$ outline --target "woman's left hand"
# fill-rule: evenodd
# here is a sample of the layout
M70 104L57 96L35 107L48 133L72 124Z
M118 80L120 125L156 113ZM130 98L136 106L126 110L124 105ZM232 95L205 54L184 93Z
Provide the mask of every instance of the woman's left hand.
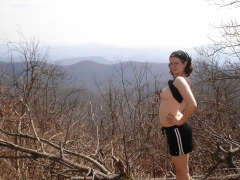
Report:
M169 125L170 124L180 126L181 124L180 120L183 115L180 113L177 114L177 116L175 116L171 113L168 113L167 117L166 118L166 119Z

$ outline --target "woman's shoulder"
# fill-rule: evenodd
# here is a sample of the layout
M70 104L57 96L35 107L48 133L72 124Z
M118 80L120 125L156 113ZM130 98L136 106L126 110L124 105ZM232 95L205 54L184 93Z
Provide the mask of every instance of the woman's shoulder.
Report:
M180 77L175 78L174 83L176 85L185 85L183 86L187 85L190 86L191 84L190 80L186 77L182 77L178 76Z

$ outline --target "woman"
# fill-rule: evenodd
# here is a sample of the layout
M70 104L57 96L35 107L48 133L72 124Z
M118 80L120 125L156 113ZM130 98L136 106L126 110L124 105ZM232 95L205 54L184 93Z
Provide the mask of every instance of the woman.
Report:
M170 71L174 79L168 81L168 86L162 90L154 92L161 101L159 112L160 123L166 133L167 139L168 144L176 172L176 180L190 180L188 163L189 157L189 153L193 150L192 141L192 130L188 120L197 107L197 104L190 88L190 83L187 78L191 73L193 69L191 57L184 51L179 50L173 52L170 56L169 61L170 61L169 65Z

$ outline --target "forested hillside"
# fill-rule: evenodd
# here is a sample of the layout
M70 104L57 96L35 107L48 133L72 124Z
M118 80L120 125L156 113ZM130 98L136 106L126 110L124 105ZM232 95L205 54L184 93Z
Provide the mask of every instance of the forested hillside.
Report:
M9 179L17 177L34 179L38 178L65 179L72 177L94 177L94 179L113 179L128 175L134 178L162 178L171 176L175 173L168 150L165 136L161 132L158 117L158 108L152 108L152 102L154 98L153 91L166 85L167 64L159 64L124 62L112 65L104 65L89 61L82 62L66 67L48 62L47 52L39 51L36 41L20 44L22 51L18 51L22 57L22 62L14 63L14 59L8 63L1 63L1 105L0 112L1 118L0 137L1 168L0 173L2 178ZM239 65L226 60L225 64L219 64L219 56L207 57L205 53L212 49L197 49L198 55L194 61L195 71L191 78L193 91L198 103L198 108L189 120L194 130L194 150L190 157L190 172L193 177L198 178L218 176L222 177L234 174L239 174L239 168L240 134L238 130L240 126L239 91ZM93 80L96 91L89 91L84 84L76 83L73 74L87 80L95 72Z
M126 76L129 80L133 79L132 80L134 84L134 76L135 76L133 68L134 68L136 72L140 71L144 66L147 66L149 72L154 73L161 71L162 75L162 81L166 81L171 78L171 74L169 72L168 63L161 63L139 62L131 62L133 61L124 62L120 61L117 63L110 65L99 63L92 61L88 60L86 61L81 61L77 63L70 65L66 65L58 64L61 69L67 73L67 74L72 77L70 81L74 80L73 84L77 86L83 85L90 91L94 91L94 92L98 91L96 84L103 84L107 81L109 77L118 76L119 70L124 67L125 67L123 71L125 78ZM15 73L21 73L25 68L25 62L16 62L2 61L0 64L2 71L7 71L11 72L14 67ZM50 61L48 64L52 64ZM119 82L115 82L116 84Z
M8 45L8 63L1 62L0 71L0 179L92 179L96 180L129 178L144 179L160 178L165 179L174 178L175 172L166 142L166 136L162 133L158 116L158 107L152 108L152 102L155 98L153 92L164 87L169 76L167 64L130 62L121 62L111 65L106 65L88 61L80 62L70 66L51 63L49 59L49 50L43 50L38 46L39 42L34 39L27 40L20 32L20 42L5 41ZM193 129L194 145L194 150L190 155L189 167L191 176L195 179L227 179L236 180L240 179L240 73L239 22L235 19L214 27L217 35L211 38L211 44L195 48L196 55L193 59L194 71L190 78L192 82L192 90L198 105L197 109L189 120ZM232 7L239 8L239 1L220 1L209 1L220 7ZM21 62L15 62L12 53L17 53L22 60Z

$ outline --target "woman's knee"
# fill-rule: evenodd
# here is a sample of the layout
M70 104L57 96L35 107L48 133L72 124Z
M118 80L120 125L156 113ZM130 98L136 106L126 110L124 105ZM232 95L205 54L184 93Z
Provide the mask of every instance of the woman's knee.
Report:
M176 174L182 175L186 176L184 175L189 175L189 172L185 170L180 170L182 169L178 170L180 169L176 169Z
M183 171L176 171L176 175L177 179L185 179L183 180L187 179L185 180L190 179L190 177L189 172Z
M183 174L189 174L189 173L188 169L183 168L185 169L181 168L179 168L175 167L176 173Z

